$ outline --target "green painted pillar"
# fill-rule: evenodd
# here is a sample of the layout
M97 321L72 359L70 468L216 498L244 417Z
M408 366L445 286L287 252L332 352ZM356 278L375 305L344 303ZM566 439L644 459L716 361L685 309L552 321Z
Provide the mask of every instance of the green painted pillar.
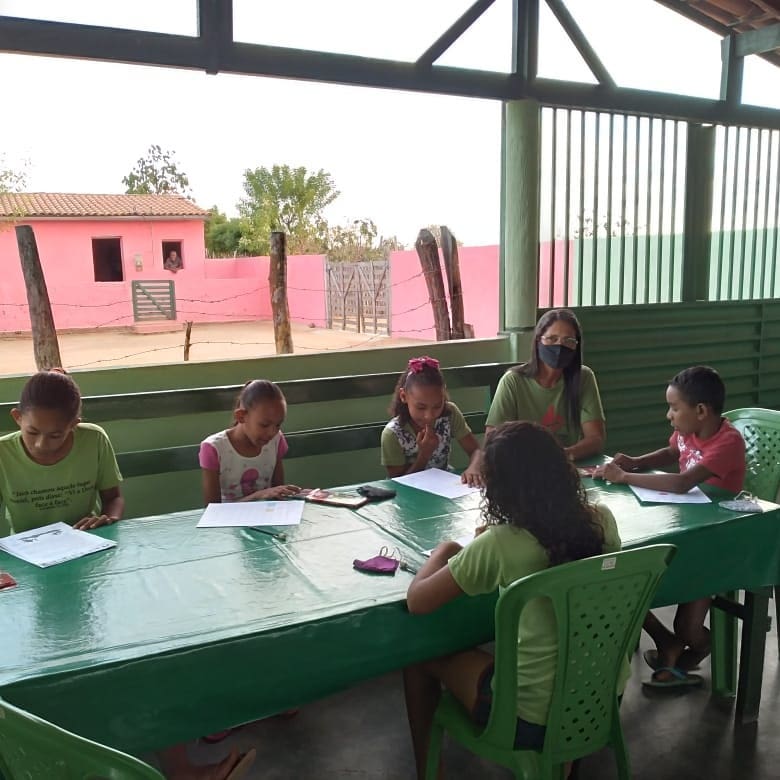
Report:
M529 334L535 326L538 301L539 192L540 188L540 108L538 102L528 99L504 102L502 122L502 166L501 221L502 229L500 255L501 261L501 331L511 337L514 359L525 358Z
M686 159L682 293L682 302L692 302L698 300L707 300L709 296L709 269L710 265L715 143L715 127L689 123Z

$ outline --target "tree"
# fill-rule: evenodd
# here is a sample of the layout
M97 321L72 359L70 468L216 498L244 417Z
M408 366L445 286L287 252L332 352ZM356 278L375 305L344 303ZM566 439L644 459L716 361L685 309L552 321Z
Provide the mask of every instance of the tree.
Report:
M269 254L270 232L283 230L287 235L287 253L294 254L325 251L328 240L328 226L323 214L324 209L340 195L329 173L321 169L315 173L309 173L305 167L292 168L287 165L275 165L270 169L263 167L244 171L244 197L238 206L242 220L241 248L252 254Z
M26 171L18 170L8 167L4 155L0 159L0 193L5 192L19 192L25 189L27 178Z
M328 258L332 261L350 262L376 260L385 258L390 251L404 248L395 236L386 239L380 236L377 241L377 228L373 220L365 218L354 220L346 226L337 226L329 230L329 237L327 251Z
M218 209L216 205L210 209L210 214L204 226L204 235L206 249L209 257L223 257L234 256L241 251L240 242L242 235L242 223L237 217L229 218Z
M179 194L186 197L190 197L188 176L180 171L176 162L172 151L164 150L158 145L154 144L150 146L145 157L139 158L135 167L122 181L126 187L126 194Z

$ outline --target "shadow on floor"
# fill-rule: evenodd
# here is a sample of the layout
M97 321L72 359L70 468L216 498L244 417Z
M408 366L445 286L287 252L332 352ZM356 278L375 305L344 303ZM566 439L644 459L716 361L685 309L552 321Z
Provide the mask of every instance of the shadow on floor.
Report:
M633 673L623 700L622 718L635 780L774 780L780 776L780 741L776 725L780 714L780 683L777 639L774 627L768 638L759 724L733 728L733 702L714 699L707 688L658 692L642 690L641 680L649 675L640 652L632 660ZM397 780L414 780L414 770L406 722L400 675L395 672L326 699L303 706L295 718L274 718L246 726L218 745L192 744L192 760L205 763L222 757L230 746L257 749L257 761L248 780ZM510 773L471 756L449 742L444 749L447 780L497 780L511 777ZM616 775L610 751L603 751L582 761L580 780L614 780ZM704 663L701 673L709 684L709 665ZM643 635L642 650L649 646L647 637ZM661 616L671 615L670 610L659 610Z

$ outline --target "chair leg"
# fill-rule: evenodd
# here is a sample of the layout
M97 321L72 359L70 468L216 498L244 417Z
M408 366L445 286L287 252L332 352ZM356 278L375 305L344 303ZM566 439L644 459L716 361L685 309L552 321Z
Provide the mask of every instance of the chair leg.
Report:
M616 713L611 730L611 743L617 770L617 775L619 780L631 780L630 762L627 748L620 723Z
M737 686L737 618L713 606L710 611L712 691L717 695L730 698L736 696ZM732 591L724 594L723 598L733 601L737 601L737 593Z
M778 653L780 657L780 585L776 585L774 588L775 616L775 629L777 633Z
M438 776L440 760L441 746L443 734L443 729L435 720L432 726L429 742L426 765L426 780L437 780Z
M739 724L757 722L761 694L768 616L768 602L772 591L772 587L763 587L756 590L745 592L745 616L743 622L737 700L735 710L735 722Z

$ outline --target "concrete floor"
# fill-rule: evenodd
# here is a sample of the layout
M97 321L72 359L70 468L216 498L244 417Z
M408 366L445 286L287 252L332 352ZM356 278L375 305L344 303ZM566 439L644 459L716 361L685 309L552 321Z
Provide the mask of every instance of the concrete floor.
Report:
M780 775L780 738L777 723L780 713L780 683L776 628L768 636L762 700L759 724L733 728L733 702L712 699L708 688L658 692L642 689L640 682L649 673L639 653L633 658L633 674L623 700L622 717L635 780L776 780ZM190 751L195 762L213 761L225 754L226 747L234 744L242 749L257 748L257 762L248 777L254 780L342 780L402 780L415 778L399 674L390 674L324 700L304 706L294 719L271 719L245 727L218 745L194 744ZM504 770L480 761L450 743L445 745L446 779L495 780L512 776ZM603 751L582 761L580 780L611 780L616 777L611 752ZM704 663L701 673L709 684L709 664ZM648 638L643 636L642 649L650 646ZM658 611L662 616L671 614L668 609Z

